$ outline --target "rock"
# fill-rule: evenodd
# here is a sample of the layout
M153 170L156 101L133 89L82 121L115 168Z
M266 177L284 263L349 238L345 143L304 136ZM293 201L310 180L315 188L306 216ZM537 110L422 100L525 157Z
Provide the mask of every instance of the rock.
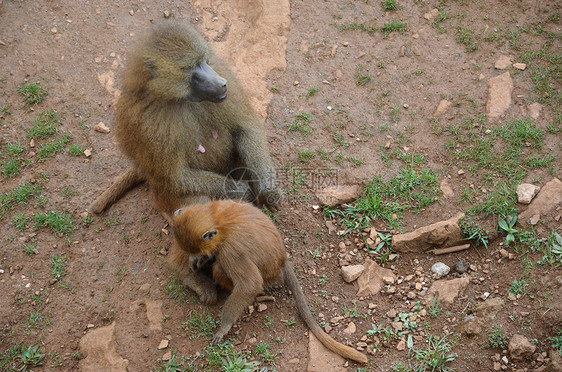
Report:
M499 250L500 256L503 258L508 258L509 256L509 252L503 248Z
M488 89L488 97L486 107L486 113L489 119L499 118L511 105L511 96L513 89L513 83L509 72L506 72L498 76L491 78L487 81Z
M364 272L365 268L363 265L350 265L348 266L343 266L342 269L342 273L344 280L348 283L349 283L355 280Z
M540 214L537 213L529 218L529 224L533 226L537 225L540 219Z
M395 283L395 278L392 276L386 276L382 278L383 283L389 285L391 285Z
M448 220L435 223L415 230L409 233L392 235L392 246L394 250L401 252L423 252L427 250L435 248L435 246L454 246L462 243L464 238L460 230L458 223L461 218L465 216L464 213L459 213Z
M433 115L434 117L438 117L442 115L452 106L452 102L444 99L442 100L441 100L434 114Z
M406 342L404 340L400 340L397 345L397 350L400 351L404 351L406 347Z
M391 269L385 269L381 267L375 262L369 259L365 259L365 270L359 277L357 281L359 288L357 294L358 297L364 296L378 294L383 284L382 277L391 277L395 278L395 277Z
M562 204L562 183L558 178L554 178L543 186L541 190L526 210L519 214L517 223L522 226L526 225L531 217L535 215L545 215L554 210Z
M534 353L536 349L535 345L531 344L527 338L518 334L514 334L516 335L511 336L509 340L508 349L511 357L515 361L521 361L530 357Z
M159 301L146 301L146 312L149 323L149 327L151 330L155 330L162 331L162 320L163 316L162 309L162 303Z
M494 319L496 315L503 307L505 302L500 298L493 298L485 301L476 306L474 310L474 314L475 312L479 318Z
M454 267L456 272L462 275L463 274L468 270L468 266L467 261L463 258L461 258L455 265Z
M121 358L117 352L114 332L115 328L115 322L108 326L89 331L80 341L80 354L85 357L78 362L78 369L83 372L100 372L98 371L126 372L129 363L127 359Z
M167 348L169 344L169 340L165 339L162 339L158 347L158 350L162 350Z
M440 277L444 276L448 274L450 270L450 267L445 264L441 262L438 262L431 266L431 271Z
M325 205L333 206L350 201L357 199L361 195L362 191L361 187L357 185L351 186L340 185L336 186L331 186L317 192L316 195L321 203Z
M561 357L557 350L551 350L549 354L550 360L546 365L544 370L540 371L543 372L562 372L562 355Z
M139 289L140 291L145 292L149 292L151 285L150 283L146 283L142 285L141 286Z
M171 351L167 351L164 355L163 353L162 360L164 361L168 361L170 360L172 356L172 352Z
M525 70L526 68L526 64L524 63L515 63L514 62L513 67L519 70Z
M436 299L440 299L441 303L448 304L452 304L457 296L467 287L470 281L469 277L463 277L450 280L439 280L434 282L428 291L426 298L429 299L433 297Z
M528 106L529 116L533 119L538 119L540 115L540 112L542 108L542 106L540 103L536 102L534 103L533 103Z
M300 362L301 361L297 358L294 358L290 360L289 359L288 364L299 364Z
M435 8L430 11L424 14L424 18L429 21L431 21L439 15L439 10L436 8Z
M114 80L115 80L113 71L108 71L108 72L101 74L98 75L97 78L99 82L104 88L106 92L113 96L112 102L112 106L116 104L121 92L115 88L114 87Z
M259 303L258 306L257 310L258 312L262 312L266 310L267 310L267 305L263 303Z
M512 60L512 58L508 56L503 55L501 56L500 56L498 60L495 62L494 67L497 69L503 70L510 66L511 66Z
M110 129L102 122L100 122L94 126L94 130L101 133L110 133Z
M517 186L517 194L519 203L526 204L530 204L533 198L536 196L540 189L540 186L538 186L531 184L524 183Z
M348 326L343 330L343 332L350 335L355 333L356 331L356 324L355 326L354 322L350 322Z
M328 349L318 341L311 331L309 333L309 348L308 346L309 358L307 372L325 372L327 371L344 372L347 370L344 366L345 361L344 358L333 352Z
M482 333L482 328L479 321L473 316L468 316L463 322L460 326L461 332L465 333L468 336L473 336L478 335Z
M444 197L448 199L454 197L454 193L452 189L445 179L440 183L440 188Z

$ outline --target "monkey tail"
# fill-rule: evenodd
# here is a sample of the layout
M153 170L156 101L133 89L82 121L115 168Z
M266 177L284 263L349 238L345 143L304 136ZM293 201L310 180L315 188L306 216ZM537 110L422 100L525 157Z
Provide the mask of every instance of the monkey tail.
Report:
M108 208L123 196L127 191L140 183L145 179L137 172L135 168L128 168L126 172L101 195L88 209L94 213L99 214Z
M335 340L325 332L318 324L311 313L305 296L292 267L291 263L287 261L283 267L283 273L285 284L293 293L296 301L298 312L305 322L311 331L323 345L332 351L345 358L353 360L360 363L367 363L367 357L358 351Z

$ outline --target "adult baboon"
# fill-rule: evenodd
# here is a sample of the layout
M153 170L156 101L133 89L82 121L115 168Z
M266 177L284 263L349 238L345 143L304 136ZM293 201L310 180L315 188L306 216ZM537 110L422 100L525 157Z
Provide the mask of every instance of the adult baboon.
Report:
M195 28L184 22L164 21L153 26L131 51L128 57L121 94L116 108L115 135L121 150L131 159L133 166L89 207L93 212L99 213L121 197L127 190L143 180L147 181L154 196L157 208L167 214L188 203L193 196L204 195L214 198L239 198L276 208L280 202L281 194L275 183L275 178L267 149L264 129L238 84L224 63L212 53L205 41Z

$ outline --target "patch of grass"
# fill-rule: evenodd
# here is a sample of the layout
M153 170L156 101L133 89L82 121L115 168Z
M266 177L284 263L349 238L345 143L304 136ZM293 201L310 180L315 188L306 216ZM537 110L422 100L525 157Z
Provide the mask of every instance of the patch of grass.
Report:
M40 195L41 191L41 184L32 184L27 182L5 193L0 196L0 221L5 217L5 212L14 208L15 204L26 204L27 200L31 197Z
M68 214L64 212L58 213L54 211L50 211L52 212L38 214L34 216L35 226L36 228L43 227L48 227L53 231L58 234L63 235L68 237L76 228L72 215Z
M0 171L5 179L9 179L14 177L21 173L21 168L20 161L17 159L7 159L9 160L5 160L0 163L1 168Z
M299 162L306 164L313 160L316 156L316 154L315 152L307 151L306 150L299 153Z
M367 83L371 81L371 76L368 74L364 74L363 71L363 67L362 65L358 65L357 73L355 74L356 84L358 86L363 86L367 84Z
M25 230L26 227L29 221L29 217L22 213L18 213L13 215L12 220L13 225L19 230L21 231Z
M365 188L361 197L352 205L344 205L342 210L337 209L325 208L324 213L328 218L341 217L339 223L345 227L344 235L354 231L360 231L370 226L374 219L379 217L385 220L388 227L394 229L399 227L402 213L411 208L415 213L436 201L439 194L438 180L432 171L424 169L418 170L411 168L402 168L397 176L385 183L380 176L376 176Z
M189 319L185 322L181 324L181 328L188 331L190 339L199 338L197 337L204 336L210 339L213 335L213 333L219 323L207 312L200 314L195 311L191 311L189 315Z
M43 162L49 158L54 156L62 151L65 145L70 141L71 137L69 133L64 133L62 137L57 140L44 145L38 150L37 157L39 162Z
M540 264L549 264L557 267L562 266L562 238L556 231L552 231L542 249L543 256L539 261Z
M305 138L312 132L313 128L309 127L313 117L306 113L300 113L295 116L295 121L289 125L289 131L292 132L297 131L303 134Z
M507 336L506 337L503 330L500 325L494 324L488 331L488 342L490 343L487 345L491 348L507 349L508 342L509 340Z
M456 360L457 354L451 352L457 342L453 341L449 341L445 335L440 340L433 336L430 336L427 342L427 348L418 350L413 348L413 341L411 335L409 335L407 344L414 357L417 361L416 365L414 368L415 371L424 371L428 370L438 372L452 372L453 370L446 365Z
M27 131L27 138L31 139L42 138L47 138L51 136L57 132L61 122L56 112L50 109L44 112L40 112L37 117L32 123L32 127Z
M390 114L389 114L391 121L396 123L399 120L400 116L401 110L400 106L395 106L390 110Z
M23 146L18 142L16 141L17 142L8 143L5 148L6 153L11 157L16 157L21 154L24 150Z
M492 131L493 136L501 137L507 144L515 148L521 148L525 146L532 146L538 149L541 149L544 135L543 131L537 128L535 124L528 118L510 121L502 125L499 129Z
M70 186L65 186L60 192L61 196L62 196L65 198L70 198L79 194L79 192L75 189Z
M478 49L478 45L476 39L475 33L473 29L469 27L465 27L458 25L456 29L457 32L456 37L456 41L461 44L465 45L467 52L472 52Z
M308 91L306 97L308 98L313 96L317 93L318 89L317 87L310 87Z
M488 231L484 230L477 222L475 222L472 216L468 215L459 221L459 226L463 235L466 240L471 240L474 242L474 246L478 247L481 243L487 250L488 246Z
M402 32L406 31L406 25L403 21L392 20L384 24L381 28L382 33L383 31L383 38L387 38L390 33L393 32L398 32L402 33Z
M510 286L508 290L508 292L514 295L523 294L527 293L526 292L527 281L523 279L520 280L514 279Z
M274 319L270 316L266 315L265 317L264 326L269 329L272 330L274 329Z
M431 300L431 305L428 306L428 313L431 317L435 318L441 313L442 309L440 306L440 301L439 297L436 301L432 295Z
M562 356L562 329L558 331L557 336L547 338L550 341L554 343L550 346L553 348L558 351L559 355Z
M29 255L32 255L37 254L38 251L36 243L33 241L29 244L24 244L23 248L23 252Z
M24 81L18 89L19 93L23 95L25 103L30 104L37 104L43 101L44 97L49 93L44 89L37 83L29 83Z
M377 30L377 27L373 26L368 26L363 23L359 24L355 23L350 23L352 24L344 25L340 25L340 30L342 31L353 30L357 30L366 32L370 35L374 34Z
M269 344L264 342L261 342L256 345L256 350L255 348L254 354L263 362L270 365L275 365L275 361L278 357L277 353L273 353L269 350L270 346Z
M164 288L168 294L168 298L172 299L181 304L185 304L187 297L187 290L185 286L181 283L179 279L175 278L171 278Z
M64 258L57 254L57 255L53 256L50 262L51 270L51 278L57 280L57 281L61 281L64 276L65 274L66 276L66 267L68 258L64 256Z
M250 362L247 360L247 356L236 350L234 348L230 341L226 341L216 345L211 345L205 348L203 354L207 361L209 370L218 371L218 370L232 372L251 372L257 369L259 362L257 361Z
M382 0L381 2L382 6L385 11L390 11L397 10L397 7L396 0Z
M84 147L82 147L76 144L72 144L69 148L68 152L70 155L77 156L82 156L84 152L87 149Z

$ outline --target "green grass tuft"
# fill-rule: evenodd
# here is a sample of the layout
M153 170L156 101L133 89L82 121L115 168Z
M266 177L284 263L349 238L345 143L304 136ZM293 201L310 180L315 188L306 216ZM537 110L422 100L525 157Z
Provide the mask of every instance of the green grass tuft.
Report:
M17 90L23 95L25 103L30 104L37 104L41 102L48 93L48 92L36 83L31 83L23 82L21 86Z
M38 138L47 138L51 136L57 132L61 122L56 112L50 109L46 111L39 113L36 119L32 122L32 126L27 132L27 138L31 139Z
M46 213L42 213L34 216L35 224L35 228L45 227L49 228L56 233L66 236L69 236L76 228L74 221L71 215L64 212L60 213L53 211Z

